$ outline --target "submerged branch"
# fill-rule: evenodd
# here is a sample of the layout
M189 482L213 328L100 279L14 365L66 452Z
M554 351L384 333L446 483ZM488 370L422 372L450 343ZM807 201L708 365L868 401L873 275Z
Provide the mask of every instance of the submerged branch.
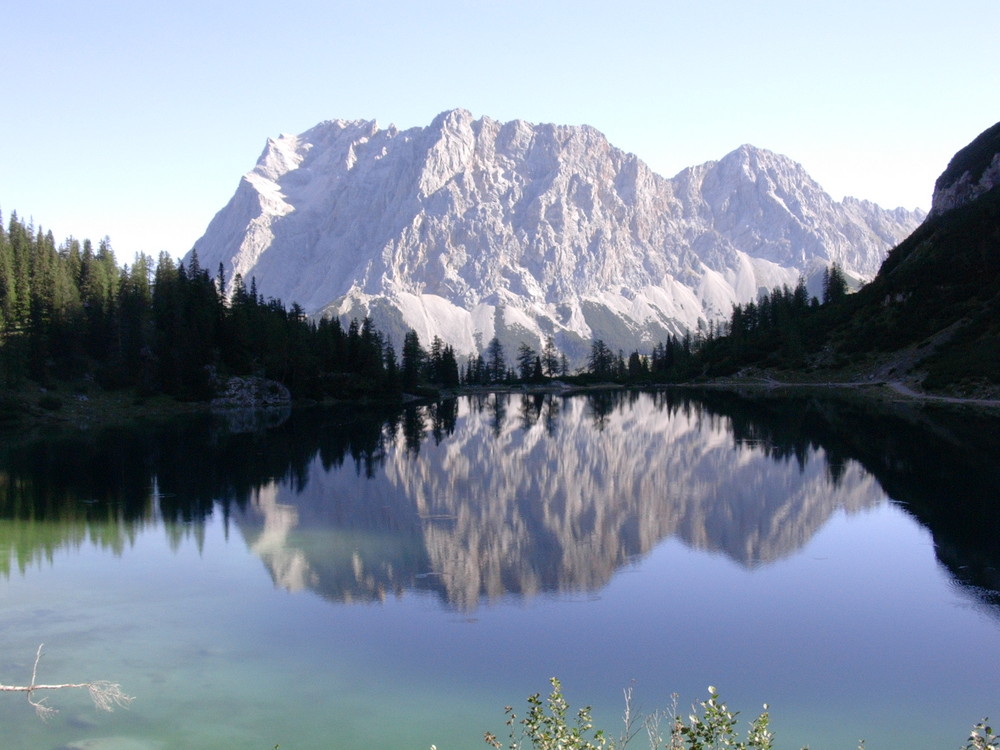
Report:
M95 706L104 711L112 711L115 705L126 707L134 700L134 696L129 696L123 692L120 684L102 680L77 683L49 684L37 684L37 671L44 643L40 644L37 651L32 671L31 683L27 686L5 685L0 683L0 692L26 692L28 702L33 707L40 718L47 719L58 711L45 704L46 698L36 699L32 693L39 690L51 690L69 688L86 688Z

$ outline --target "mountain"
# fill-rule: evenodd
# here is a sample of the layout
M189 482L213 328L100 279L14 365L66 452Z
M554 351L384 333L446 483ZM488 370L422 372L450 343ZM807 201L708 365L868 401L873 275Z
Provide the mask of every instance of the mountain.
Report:
M462 354L481 351L495 334L511 353L521 340L537 348L549 334L571 359L588 352L590 341L599 337L616 349L647 348L652 342L728 317L733 303L751 300L763 289L796 282L801 274L815 279L834 261L856 280L871 279L888 249L923 220L921 211L885 210L862 200L835 201L791 159L746 145L717 161L686 169L670 180L656 174L637 157L612 146L602 134L588 126L533 125L519 120L503 123L455 109L441 114L427 128L381 128L373 121L327 121L299 135L270 139L260 158L196 245L201 266L255 279L261 294L301 305L308 314L338 315L344 320L368 315L398 343L410 327L427 343L436 334Z
M702 345L686 375L756 377L758 370L772 370L771 379L810 379L822 382L887 382L897 389L916 388L962 396L995 399L1000 393L1000 123L991 127L958 152L936 182L930 212L921 225L889 252L874 278L854 295L827 295L830 301L820 306L790 306L785 300L761 300L759 307L769 312L757 314L747 306L733 310L729 336L718 336Z

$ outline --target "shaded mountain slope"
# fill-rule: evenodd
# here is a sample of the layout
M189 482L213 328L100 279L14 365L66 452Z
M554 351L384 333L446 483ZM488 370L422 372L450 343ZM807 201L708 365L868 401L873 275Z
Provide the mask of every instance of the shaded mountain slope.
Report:
M909 346L923 348L926 354L917 361L918 371L925 373L924 386L931 388L983 381L1000 384L1000 207L1000 187L994 188L973 202L933 218L893 251L877 278L859 294L849 321L834 333L838 348L845 352L897 351Z

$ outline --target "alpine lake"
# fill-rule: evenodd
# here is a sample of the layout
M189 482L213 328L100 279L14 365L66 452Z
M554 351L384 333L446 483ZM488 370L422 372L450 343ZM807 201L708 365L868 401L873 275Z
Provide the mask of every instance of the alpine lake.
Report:
M42 722L20 692L0 694L0 746L6 750L273 750L482 749L485 730L506 744L505 705L524 715L527 695L550 692L549 677L559 677L572 709L592 705L595 723L617 737L629 686L633 713L670 709L673 694L684 717L712 685L739 716L739 736L767 702L777 748L892 750L962 748L974 722L1000 713L1000 417L969 409L872 401L815 393L746 397L728 391L479 394L392 411L345 407L190 417L167 422L0 438L0 684L29 685L39 644L44 643L37 682L118 681L135 702L110 714L96 710L84 690L60 689L43 694L58 713ZM649 747L641 735L629 747Z

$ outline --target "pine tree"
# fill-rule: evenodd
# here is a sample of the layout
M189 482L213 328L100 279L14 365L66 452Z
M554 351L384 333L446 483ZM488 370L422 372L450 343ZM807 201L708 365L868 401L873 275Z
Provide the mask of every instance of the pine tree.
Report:
M793 292L792 304L796 314L800 314L809 306L809 298L804 277L800 275L796 286Z
M628 376L630 380L636 380L641 379L648 374L648 367L645 359L641 357L637 351L633 351L629 356L628 365Z
M507 365L505 359L504 349L498 337L494 336L491 340L487 348L486 365L488 382L497 383L503 382L507 376Z
M384 347L384 387L387 393L396 394L400 389L400 375L399 366L394 348L390 340L386 340Z
M522 341L518 347L517 356L518 376L523 381L527 381L531 379L534 368L534 363L538 356L533 348Z
M14 327L21 329L27 325L30 306L31 289L30 272L29 268L33 245L29 229L18 218L16 212L12 212L9 224L8 241L10 245L13 270L13 282L10 293L12 311L10 318Z
M441 384L445 387L450 388L457 387L460 383L459 373L457 359L455 355L453 347L446 345L442 353L440 369L441 369Z
M546 377L554 377L559 373L560 363L559 354L557 350L552 336L547 336L541 357L543 370Z
M426 378L428 382L440 384L443 379L443 353L445 346L443 341L439 336L435 335L432 340L430 350L425 362Z
M838 301L846 296L848 289L847 281L842 269L838 263L834 263L824 272L823 287L823 303L825 304Z
M540 356L536 356L532 370L530 380L535 383L539 383L544 382L545 378L542 365L542 361Z
M411 329L405 334L402 351L401 383L404 390L415 388L418 384L426 355L419 341L419 337L415 331Z
M16 295L14 272L13 250L9 241L7 232L0 221L0 342L2 342L4 334L14 327L14 321L13 316L15 307Z
M143 392L151 392L156 384L153 358L152 288L150 278L153 270L152 259L141 253L136 255L131 269L124 268L119 286L119 300L117 305L120 320L118 328L121 341L120 353L124 376L127 381L138 385Z
M605 378L614 377L616 373L616 363L615 356L602 339L595 339L591 345L591 351L588 361L588 370L590 374L598 378Z

